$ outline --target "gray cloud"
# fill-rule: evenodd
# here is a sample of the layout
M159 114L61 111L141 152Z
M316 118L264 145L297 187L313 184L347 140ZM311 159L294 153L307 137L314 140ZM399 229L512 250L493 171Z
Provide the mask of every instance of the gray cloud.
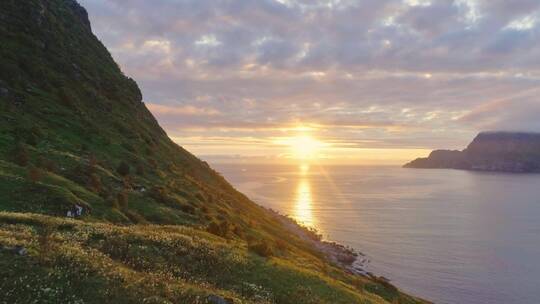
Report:
M209 136L218 130L228 136L275 136L279 126L297 123L318 124L320 135L331 141L361 143L367 140L381 147L457 147L466 143L475 132L490 129L516 129L540 131L537 117L540 111L540 100L534 90L540 86L540 2L536 0L507 1L503 0L364 0L360 1L332 0L259 0L211 0L146 1L142 0L80 0L89 11L95 32L109 48L126 73L138 80L147 102L185 110L155 113L172 136Z

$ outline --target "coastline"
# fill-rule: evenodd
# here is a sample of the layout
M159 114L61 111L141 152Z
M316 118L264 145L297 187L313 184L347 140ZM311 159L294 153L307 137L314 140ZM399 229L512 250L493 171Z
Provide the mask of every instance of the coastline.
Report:
M316 230L300 225L293 219L276 211L269 209L285 226L287 228L294 234L311 245L325 255L326 258L334 264L351 274L371 277L372 278L378 278L366 270L366 267L369 262L369 260L364 254L353 248L331 241L324 240L321 235L316 232ZM388 281L385 277L384 280Z

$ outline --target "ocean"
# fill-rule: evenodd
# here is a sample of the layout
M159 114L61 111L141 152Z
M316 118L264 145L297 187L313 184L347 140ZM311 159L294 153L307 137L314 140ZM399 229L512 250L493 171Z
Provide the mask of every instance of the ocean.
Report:
M387 277L400 289L413 295L444 304L527 304L540 303L540 174L517 174L489 173L436 169L409 169L387 166L316 166L220 164L213 166L239 190L261 205L291 216L298 221L315 228L327 239L351 246L366 255L370 261L366 270Z

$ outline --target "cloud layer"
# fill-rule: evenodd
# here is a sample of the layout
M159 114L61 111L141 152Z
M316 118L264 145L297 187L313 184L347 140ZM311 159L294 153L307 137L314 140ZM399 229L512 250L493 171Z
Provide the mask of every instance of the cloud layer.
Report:
M484 130L519 130L540 131L540 27L540 2L536 0L408 0L404 1L382 0L154 0L80 0L89 11L94 31L107 46L126 73L138 80L149 107L169 133L182 144L183 138L202 138L220 145L242 143L248 138L267 139L294 135L299 126L309 126L324 141L361 148L458 148L464 146L476 132Z

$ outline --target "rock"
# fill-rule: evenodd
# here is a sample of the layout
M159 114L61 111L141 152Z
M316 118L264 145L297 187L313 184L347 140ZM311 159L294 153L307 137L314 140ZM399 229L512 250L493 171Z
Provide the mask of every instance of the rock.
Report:
M81 216L83 213L83 209L84 211L83 207L79 206L80 205L75 205L74 209L76 217L77 216Z
M20 94L18 94L14 97L13 101L14 105L18 107L23 106L21 105L25 104L26 100L25 96Z
M21 256L25 256L27 253L27 249L22 246L15 246L14 249L13 249L16 254Z
M220 296L214 295L210 295L207 299L210 304L234 304L234 300L230 298L224 298Z
M5 97L9 96L9 91L8 89L4 87L0 87L0 97Z
M76 0L68 0L67 3L70 6L72 10L80 20L82 23L87 29L91 31L91 26L86 9L81 6Z

